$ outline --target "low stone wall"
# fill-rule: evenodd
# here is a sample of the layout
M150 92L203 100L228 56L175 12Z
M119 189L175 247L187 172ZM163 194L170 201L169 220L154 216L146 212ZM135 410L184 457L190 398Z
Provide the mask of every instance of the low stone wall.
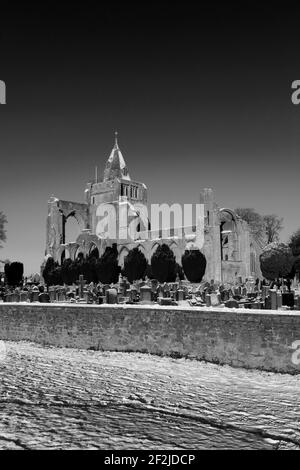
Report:
M16 341L26 340L52 346L113 351L127 351L142 352L177 357L182 356L221 364L295 374L300 372L300 312L287 312L235 309L193 308L123 305L125 306L62 304L23 304L1 303L0 308L0 339Z

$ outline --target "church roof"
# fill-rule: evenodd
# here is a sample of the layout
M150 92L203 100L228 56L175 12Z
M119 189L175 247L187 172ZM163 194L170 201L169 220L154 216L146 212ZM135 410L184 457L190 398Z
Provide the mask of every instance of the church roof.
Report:
M107 161L104 173L104 181L108 181L113 179L117 177L121 179L130 180L130 176L124 159L120 149L119 149L117 137L117 132L115 135L115 144L109 157Z

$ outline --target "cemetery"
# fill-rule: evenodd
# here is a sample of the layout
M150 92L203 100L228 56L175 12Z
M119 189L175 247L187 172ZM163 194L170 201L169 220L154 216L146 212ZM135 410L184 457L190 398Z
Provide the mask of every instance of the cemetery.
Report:
M29 285L12 289L1 289L1 302L32 303L36 302L43 303L74 303L99 305L104 304L132 304L172 306L177 305L195 307L217 307L288 311L293 310L300 310L300 289L296 281L290 288L285 284L279 286L268 284L262 281L255 281L252 277L246 280L238 279L235 285L228 285L214 282L214 281L195 284L179 279L171 283L161 283L154 279L147 279L131 283L120 274L117 284L96 284L92 282L89 285L81 274L76 284L69 286L50 286L47 291L44 285Z

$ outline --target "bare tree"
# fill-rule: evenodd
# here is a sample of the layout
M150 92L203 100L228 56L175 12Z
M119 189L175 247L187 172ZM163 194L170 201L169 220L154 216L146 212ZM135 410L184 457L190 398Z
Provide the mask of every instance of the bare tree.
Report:
M264 238L265 236L264 222L263 217L252 208L237 208L235 211L238 216L247 222L252 232L252 233L261 238Z
M267 215L263 216L263 219L265 227L266 238L267 244L275 242L279 242L279 234L280 232L283 228L283 218L281 218L274 214L270 214L272 215Z

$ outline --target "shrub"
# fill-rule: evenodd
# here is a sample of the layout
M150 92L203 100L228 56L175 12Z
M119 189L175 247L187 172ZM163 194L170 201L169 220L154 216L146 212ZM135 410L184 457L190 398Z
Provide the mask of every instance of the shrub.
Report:
M117 283L120 272L120 268L118 265L118 253L116 243L111 247L107 247L105 251L101 257L97 260L95 268L96 272L97 280L105 284Z
M166 244L161 244L157 249L153 255L151 259L151 263L152 277L156 279L160 282L173 282L176 278L176 263L175 256L173 252Z
M147 261L143 253L138 248L134 248L130 250L124 261L123 275L131 282L135 280L144 279L147 267Z
M300 254L300 229L299 229L291 236L290 240L289 245L292 250L294 256L298 257Z
M5 270L6 281L9 286L15 286L19 285L23 278L24 268L24 267L23 263L17 262L11 262L13 263L9 263L5 264L4 270Z
M191 282L196 283L200 283L205 273L206 267L206 259L204 255L198 250L186 250L182 257L182 264L184 272L187 278Z
M292 250L289 246L283 243L272 243L266 247L263 251L260 256L260 265L262 273L265 278L269 280L275 280L280 278L289 277L292 271L294 265L295 259L293 255Z

